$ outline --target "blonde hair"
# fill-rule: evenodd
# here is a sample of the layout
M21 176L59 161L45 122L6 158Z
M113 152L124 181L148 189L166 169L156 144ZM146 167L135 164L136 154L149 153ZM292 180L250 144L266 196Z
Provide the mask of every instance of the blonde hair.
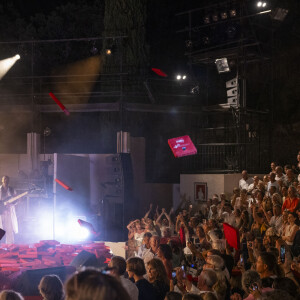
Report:
M90 268L75 274L68 280L65 286L66 294L66 300L127 300L131 300L128 294L120 282L115 278L109 275L102 274L101 272Z

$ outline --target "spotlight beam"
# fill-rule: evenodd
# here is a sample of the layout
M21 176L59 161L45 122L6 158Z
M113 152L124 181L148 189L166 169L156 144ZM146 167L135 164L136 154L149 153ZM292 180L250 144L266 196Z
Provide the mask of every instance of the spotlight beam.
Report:
M20 55L18 54L14 56L6 59L1 60L0 63L0 80L2 79L13 66L16 62L16 61L20 59Z

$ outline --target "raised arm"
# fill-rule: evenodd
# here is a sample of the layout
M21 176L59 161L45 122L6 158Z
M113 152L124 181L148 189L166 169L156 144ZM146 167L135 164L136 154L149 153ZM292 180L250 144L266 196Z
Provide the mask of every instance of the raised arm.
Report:
M152 210L152 205L153 207L152 203L150 203L150 207L148 211L146 213L144 217L145 221L147 219L149 215Z
M158 217L155 222L157 225L161 226L161 219L164 214L165 214L164 209L163 207L162 212Z

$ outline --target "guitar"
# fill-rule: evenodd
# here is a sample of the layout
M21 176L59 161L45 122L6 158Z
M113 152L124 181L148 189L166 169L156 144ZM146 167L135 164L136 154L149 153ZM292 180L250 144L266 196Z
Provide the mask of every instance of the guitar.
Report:
M24 196L31 192L32 189L29 190L20 194L5 201L0 201L0 214L4 212L5 206L6 206L13 203Z

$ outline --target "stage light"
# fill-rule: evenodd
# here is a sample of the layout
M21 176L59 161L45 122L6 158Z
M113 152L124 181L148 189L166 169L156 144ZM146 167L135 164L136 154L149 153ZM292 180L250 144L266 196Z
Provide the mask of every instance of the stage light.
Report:
M12 67L16 62L16 61L20 59L20 55L18 54L14 56L6 59L1 60L0 63L0 81Z
M202 38L203 44L205 45L209 45L210 44L210 40L208 36L206 36Z
M203 21L205 24L209 24L210 22L210 16L208 15L204 17Z
M221 14L221 18L222 20L226 20L228 16L227 13L228 12L222 12Z
M219 58L221 59L216 59L215 62L219 75L221 73L229 72L230 70L228 63L227 58Z
M263 1L258 1L257 3L257 7L263 7L263 8L267 6L267 3Z
M111 55L112 54L112 50L110 49L106 49L105 51L106 55Z
M185 75L178 74L176 77L176 78L178 81L183 80L185 80L187 77L187 75L183 74Z
M215 22L217 22L219 18L218 19L218 14L216 13L215 12L212 16L212 20Z
M232 9L229 11L230 17L236 17L237 14L236 9Z

